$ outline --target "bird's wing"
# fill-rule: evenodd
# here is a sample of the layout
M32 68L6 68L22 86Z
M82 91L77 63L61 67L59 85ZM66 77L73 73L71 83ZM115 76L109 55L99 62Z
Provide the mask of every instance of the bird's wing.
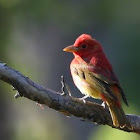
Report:
M101 93L110 97L111 98L115 100L119 100L118 99L113 90L112 91L113 86L114 88L115 86L121 95L126 105L128 105L125 95L121 87L120 86L119 82L114 73L112 70L100 69L97 67L92 66L94 65L88 65L90 66L85 65L87 66L81 66L79 67L78 65L78 75L88 83Z

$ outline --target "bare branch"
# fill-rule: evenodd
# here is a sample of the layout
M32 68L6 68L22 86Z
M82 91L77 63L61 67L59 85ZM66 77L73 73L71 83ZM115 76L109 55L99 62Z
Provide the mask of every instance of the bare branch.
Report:
M46 88L30 80L30 79L19 72L7 66L6 64L0 63L0 78L1 80L6 82L13 86L18 92L17 94L16 92L15 98L21 97L23 96L31 100L38 102L39 104L43 104L58 111L59 112L63 113L64 115L71 116L71 115L82 118L85 120L97 123L99 124L108 125L114 128L115 128L112 123L112 120L109 111L101 106L95 103L87 101L86 103L85 103L77 98L72 97L67 94L61 95L63 93L59 93ZM140 134L140 116L132 115L127 115L128 118L132 127L133 127L133 130L129 130L126 128L116 128L122 130L129 132L134 132Z

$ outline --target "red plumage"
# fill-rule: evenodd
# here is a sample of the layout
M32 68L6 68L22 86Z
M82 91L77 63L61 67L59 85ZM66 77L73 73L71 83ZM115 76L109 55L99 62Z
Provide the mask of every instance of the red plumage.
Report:
M120 97L122 97L127 106L127 101L125 95L116 76L113 71L113 69L107 58L104 53L101 45L97 40L93 39L90 35L84 34L83 34L77 38L74 44L65 48L64 51L72 52L74 54L74 58L71 63L70 68L73 79L74 82L77 87L83 94L88 95L94 98L101 99L106 102L109 108L112 117L113 123L116 127L126 127L131 128L130 124L129 123L121 106L121 101Z

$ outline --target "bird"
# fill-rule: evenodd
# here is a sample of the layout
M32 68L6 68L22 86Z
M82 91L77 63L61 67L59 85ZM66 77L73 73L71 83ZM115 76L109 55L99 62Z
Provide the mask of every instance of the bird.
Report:
M121 104L121 98L122 98L124 102L128 107L128 103L125 95L122 88L121 89L120 83L115 74L113 70L113 68L111 64L104 53L102 45L94 38L87 34L82 34L76 39L74 44L67 47L62 50L64 51L73 53L74 57L70 65L70 69L73 80L74 83L81 93L85 95L82 99L86 99L87 97L91 97L96 99L100 99L107 104L108 107L111 115L113 124L115 127L132 129L131 125L126 116Z

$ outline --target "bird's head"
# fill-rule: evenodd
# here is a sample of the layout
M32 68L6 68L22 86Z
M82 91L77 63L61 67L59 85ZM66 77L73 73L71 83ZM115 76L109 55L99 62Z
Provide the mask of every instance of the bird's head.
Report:
M83 57L88 55L93 54L98 51L102 50L100 43L91 37L91 36L87 34L83 34L79 36L76 40L74 44L67 47L63 49L63 51L70 52L72 52L74 55L83 56Z

